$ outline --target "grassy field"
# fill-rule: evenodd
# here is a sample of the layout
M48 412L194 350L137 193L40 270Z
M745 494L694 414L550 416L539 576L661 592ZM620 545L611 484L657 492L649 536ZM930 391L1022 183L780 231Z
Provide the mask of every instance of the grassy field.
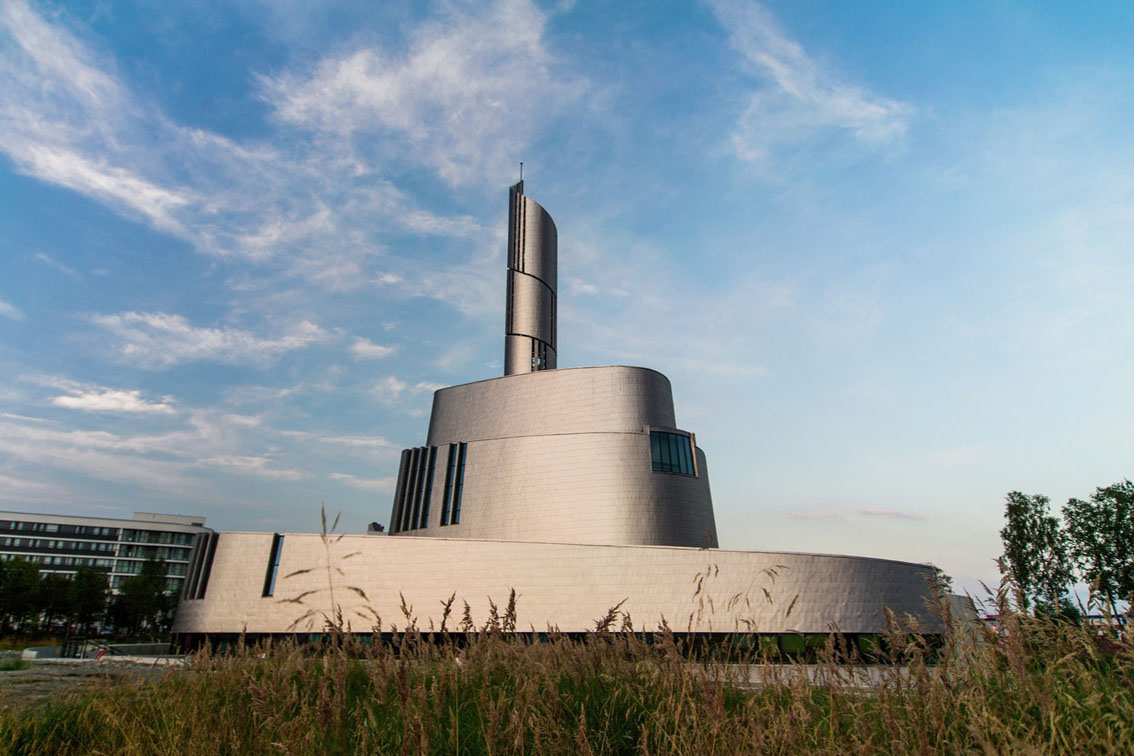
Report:
M498 633L478 635L466 646L427 643L410 634L396 644L370 648L334 635L320 648L284 646L247 648L225 655L196 654L187 667L150 680L123 683L29 707L8 700L0 713L0 751L21 754L500 753L667 754L798 753L1131 753L1134 743L1134 647L1129 638L1099 637L1093 629L1008 615L1000 638L975 630L970 638L950 637L931 662L916 635L889 638L890 664L872 668L875 683L865 687L853 678L858 667L839 658L833 638L817 667L761 665L758 659L731 659L729 663L690 660L679 639L663 634L650 645L633 636L597 633L584 642L555 638L539 644Z

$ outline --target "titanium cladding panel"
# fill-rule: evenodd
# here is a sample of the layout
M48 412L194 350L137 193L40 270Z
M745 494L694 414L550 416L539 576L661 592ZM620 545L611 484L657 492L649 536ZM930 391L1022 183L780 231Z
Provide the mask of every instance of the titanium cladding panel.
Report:
M505 375L509 375L555 369L557 365L556 329L557 253L557 231L551 216L536 202L523 195L523 181L510 187L505 358Z

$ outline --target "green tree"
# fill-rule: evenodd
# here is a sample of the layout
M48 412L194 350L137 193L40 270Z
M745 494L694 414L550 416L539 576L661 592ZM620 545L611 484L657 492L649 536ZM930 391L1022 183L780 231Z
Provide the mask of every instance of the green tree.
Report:
M1066 536L1060 528L1058 519L1049 513L1049 497L1041 495L1029 496L1017 491L1007 493L1005 515L1007 523L1000 533L1004 549L1001 564L1009 570L1019 589L1021 602L1025 610L1037 599L1050 603L1057 610L1066 589L1073 580Z
M142 564L140 573L121 581L118 594L114 599L111 612L118 630L136 635L145 630L160 632L167 628L176 599L166 588L166 562L151 558Z
M27 621L39 615L39 570L36 565L20 557L6 562L0 584L0 614L4 630L9 631L14 628L25 630Z
M105 616L109 595L109 585L106 573L87 566L79 566L73 579L72 598L69 618L77 627L81 633L88 633L95 622L100 620Z
M931 564L934 573L932 580L932 584L935 590L943 595L947 595L953 593L953 579L939 567Z
M1088 501L1071 498L1062 510L1069 543L1070 554L1085 580L1091 584L1094 590L1106 597L1112 613L1117 614L1117 601L1122 598L1129 599L1134 592L1134 482L1126 481L1097 489Z
M38 588L40 596L39 607L42 614L43 628L47 633L51 631L54 620L68 616L73 600L74 584L69 578L61 574L52 572L42 574Z

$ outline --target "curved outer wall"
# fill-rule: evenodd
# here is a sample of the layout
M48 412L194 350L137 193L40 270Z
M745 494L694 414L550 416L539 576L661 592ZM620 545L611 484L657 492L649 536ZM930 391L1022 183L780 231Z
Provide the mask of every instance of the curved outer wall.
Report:
M273 538L270 533L221 533L204 599L180 602L174 627L175 633L278 633L322 631L324 618L336 616L327 589L328 557L338 589L334 597L347 621L358 631L372 627L378 614L385 630L404 627L402 596L421 629L441 629L441 602L455 593L455 607L467 600L476 627L484 626L490 615L489 599L503 607L512 589L518 594L516 629L541 631L553 626L567 633L594 630L595 621L620 602L638 630L655 630L664 617L673 630L699 632L826 633L834 629L847 633L882 633L888 628L884 609L919 618L928 632L941 632L940 622L927 614L930 567L887 560L845 556L654 547L605 546L348 535L325 544L318 534L286 534L283 544L274 596L261 596ZM461 620L449 616L450 631ZM346 589L359 588L366 598ZM310 610L312 616L296 624Z
M523 181L510 188L507 297L506 306L505 375L552 369L557 367L557 231L553 219L538 203L523 195Z
M705 455L696 448L697 477L652 471L649 428L675 428L671 387L665 375L645 368L615 366L570 369L515 375L442 389L435 393L427 445L437 448L437 460L425 526L397 533L403 535L603 544L717 546L717 539ZM442 525L445 470L451 444L467 443L460 524Z

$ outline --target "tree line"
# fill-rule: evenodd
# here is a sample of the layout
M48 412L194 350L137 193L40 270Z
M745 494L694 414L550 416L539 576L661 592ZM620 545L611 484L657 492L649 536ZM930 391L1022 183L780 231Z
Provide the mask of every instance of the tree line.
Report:
M1067 598L1068 589L1078 578L1090 586L1093 600L1104 600L1113 615L1118 615L1118 601L1130 601L1134 595L1134 482L1126 481L1099 488L1086 500L1071 498L1062 508L1062 521L1052 513L1049 498L1040 494L1026 495L1018 491L1007 493L1005 514L1006 523L1000 534L1004 549L1000 567L1016 584L1023 609L1033 608L1038 613L1058 614L1073 610L1075 604Z
M167 589L165 561L150 559L143 563L140 573L121 580L117 595L112 595L107 572L81 565L73 575L40 571L38 565L18 557L8 561L0 561L0 633L28 635L43 633L91 634L105 627L113 627L117 635L136 637L144 633L159 634L168 631L176 607L177 595Z

